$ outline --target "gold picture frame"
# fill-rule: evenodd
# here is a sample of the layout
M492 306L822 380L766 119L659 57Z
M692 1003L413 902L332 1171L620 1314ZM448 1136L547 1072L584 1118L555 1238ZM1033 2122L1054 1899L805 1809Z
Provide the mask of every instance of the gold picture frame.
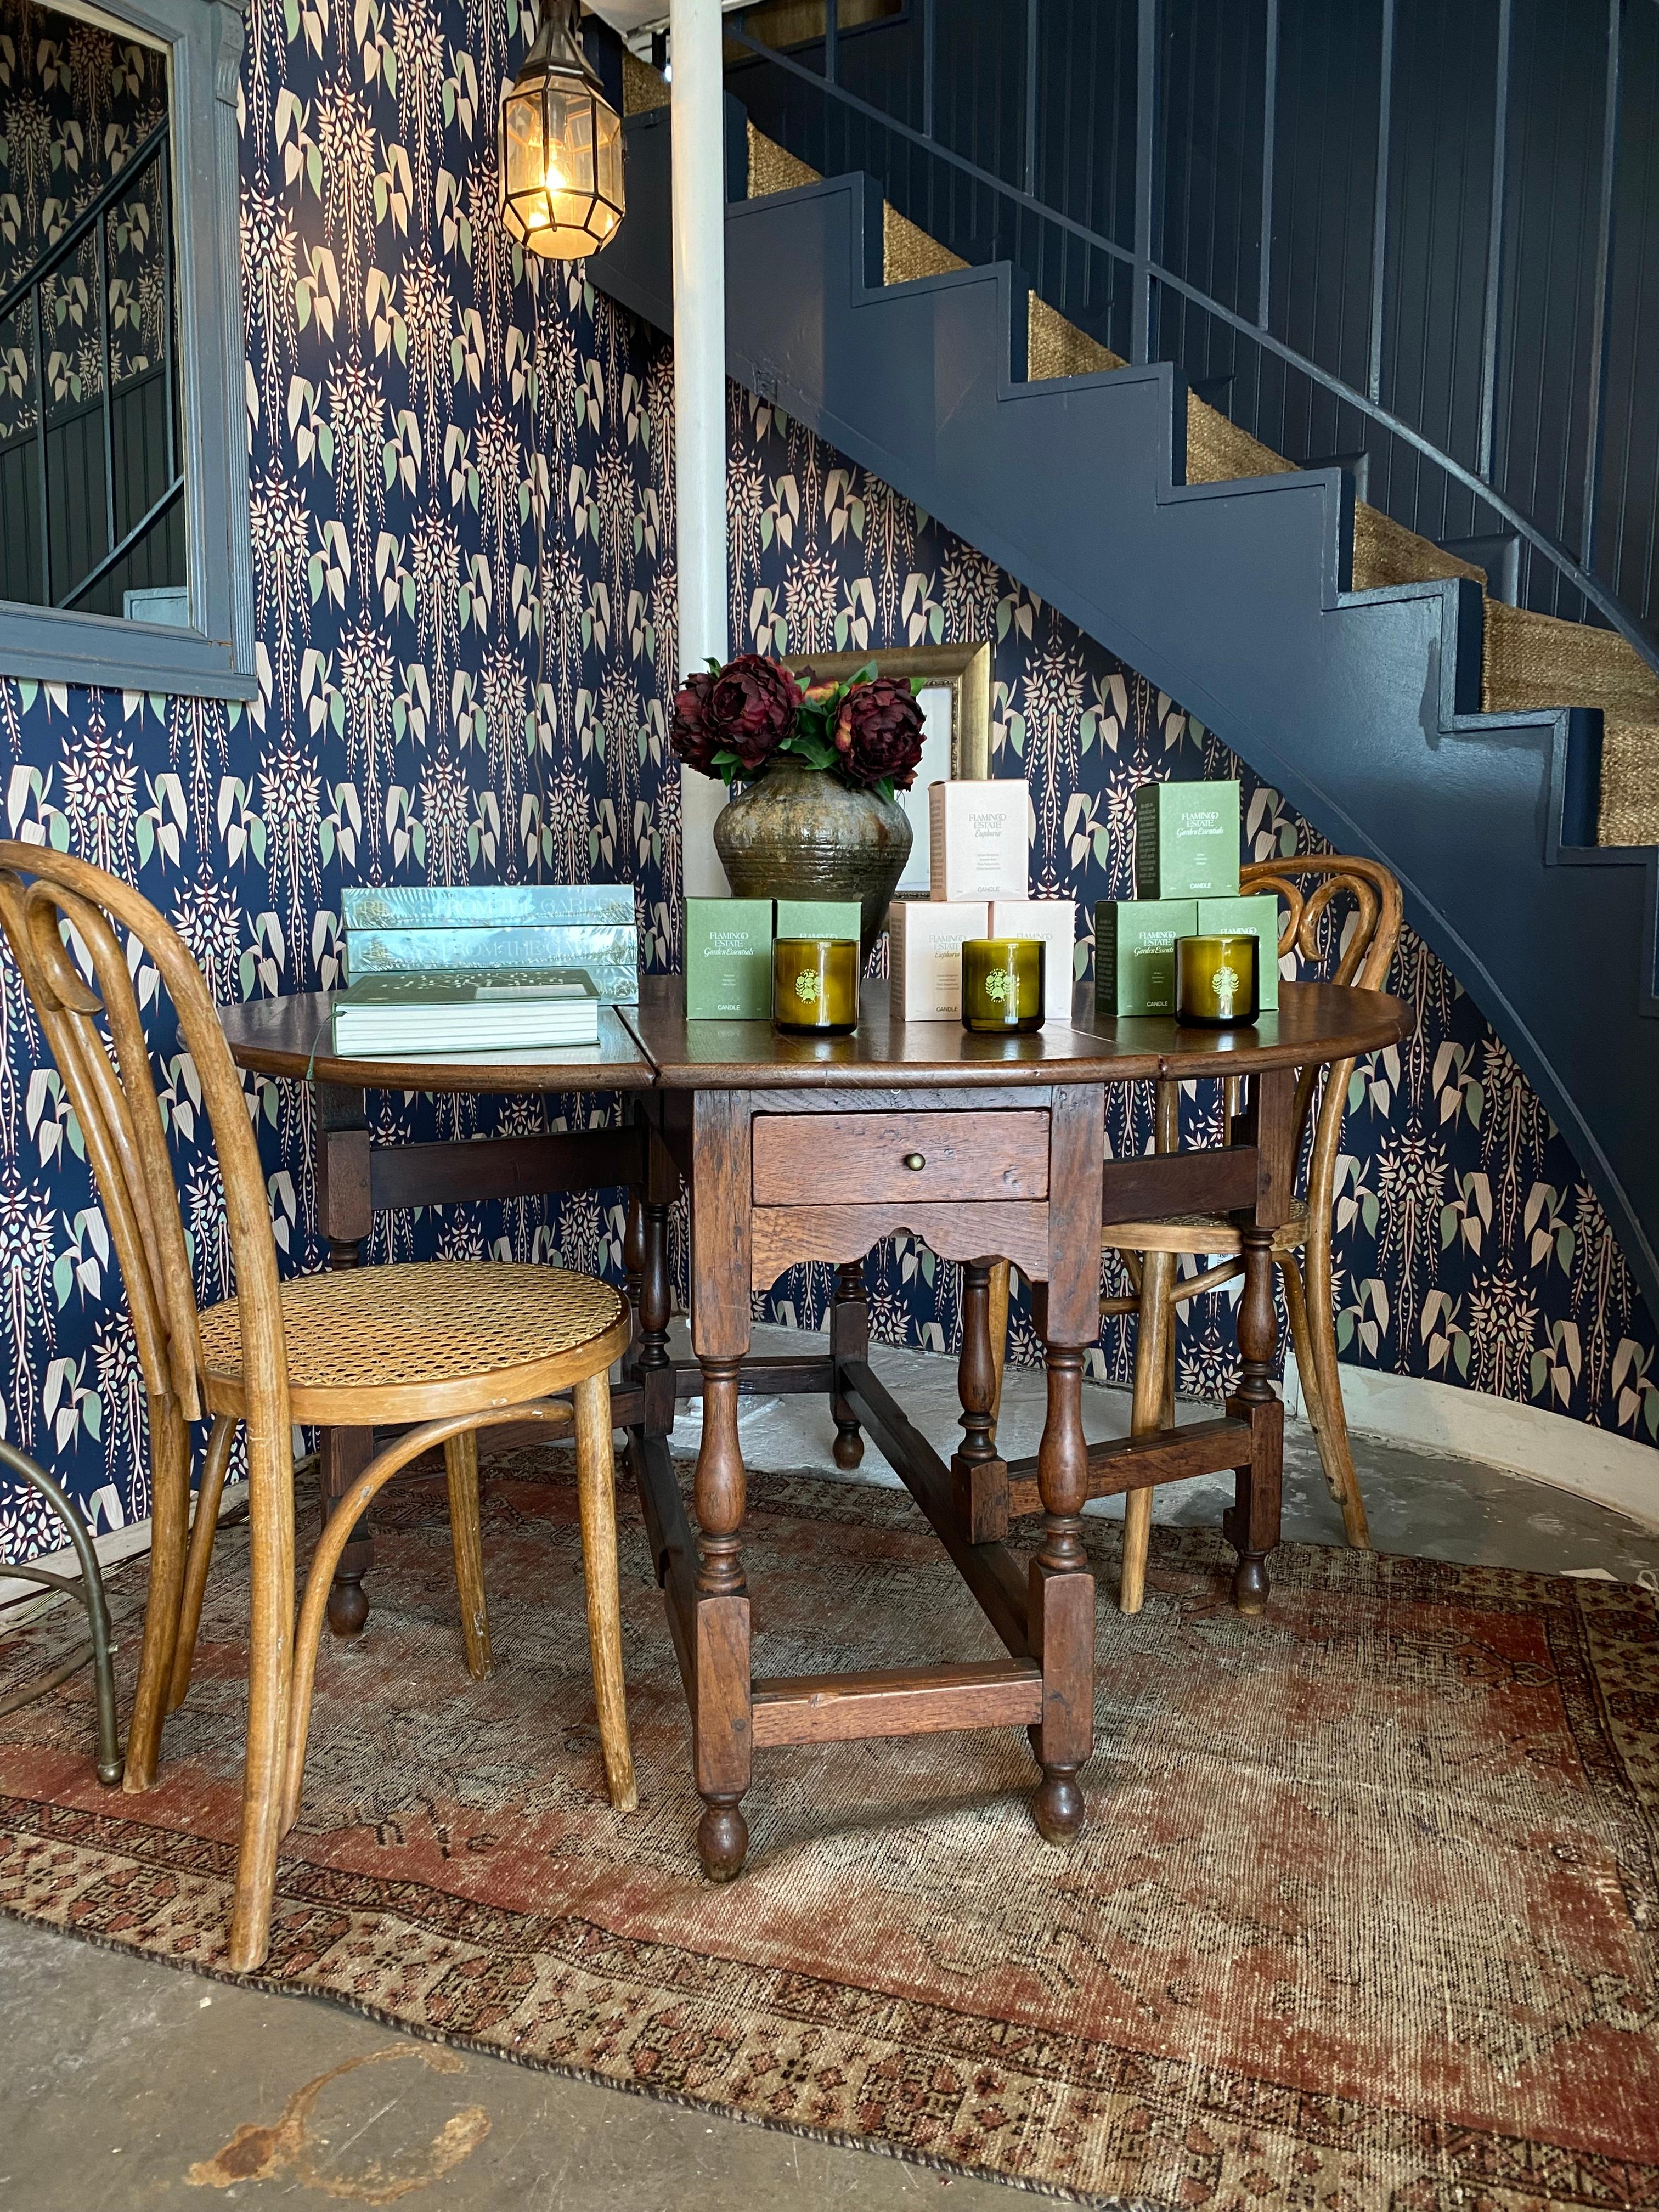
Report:
M798 678L808 670L821 681L843 682L872 667L881 675L913 683L923 690L947 690L951 699L948 780L982 780L989 776L993 650L988 641L957 645L945 644L784 656L784 663ZM910 817L915 837L914 868L924 866L928 844L927 782L936 779L923 766L912 791L896 795ZM901 887L898 896L927 896L926 889L919 884Z

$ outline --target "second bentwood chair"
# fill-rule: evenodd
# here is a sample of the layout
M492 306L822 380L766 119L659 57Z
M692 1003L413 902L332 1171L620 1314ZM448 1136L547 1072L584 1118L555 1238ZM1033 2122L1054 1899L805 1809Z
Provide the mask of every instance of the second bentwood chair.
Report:
M127 1291L147 1390L154 1539L139 1672L127 1747L125 1788L136 1793L152 1786L164 1717L187 1691L221 1493L240 1423L246 1440L251 1526L249 1700L241 1830L228 1956L233 1970L251 1971L268 1952L278 1842L297 1816L319 1633L332 1571L357 1519L387 1480L434 1447L446 1462L463 1639L469 1672L479 1679L491 1670L482 1568L477 1431L507 1422L565 1425L574 1414L592 1679L611 1801L623 1809L636 1795L626 1721L620 1641L609 1366L625 1349L630 1334L628 1303L614 1289L586 1275L544 1266L435 1261L370 1267L280 1281L264 1176L240 1080L204 979L185 945L158 911L131 888L96 868L49 849L0 840L0 919L81 1125ZM236 1297L201 1311L157 1093L126 953L117 928L131 933L170 1000L195 1066L222 1176ZM416 1424L381 1448L338 1504L323 1530L295 1624L294 1423L365 1428ZM212 1418L192 1532L190 1521L191 1422ZM66 926L90 969L90 983L65 944Z
M1273 1239L1273 1259L1283 1281L1301 1388L1328 1487L1340 1508L1349 1544L1370 1547L1366 1516L1351 1452L1341 1395L1333 1315L1332 1234L1336 1166L1352 1060L1332 1065L1321 1090L1317 1067L1300 1071L1294 1104L1299 1158L1313 1118L1304 1194ZM1102 1299L1102 1313L1138 1316L1131 1431L1153 1431L1173 1419L1176 1310L1181 1303L1243 1274L1242 1237L1227 1217L1190 1215L1155 1221L1113 1224L1103 1232L1103 1248L1125 1256L1133 1294ZM1402 924L1399 884L1387 870L1368 860L1336 856L1302 855L1248 865L1240 872L1243 894L1276 894L1285 904L1279 946L1332 982L1376 991L1384 988ZM1120 1609L1136 1613L1143 1601L1153 1491L1127 1492ZM1159 1151L1174 1150L1178 1138L1178 1085L1158 1085L1156 1142ZM1180 1255L1196 1255L1212 1263L1185 1277L1177 1273Z

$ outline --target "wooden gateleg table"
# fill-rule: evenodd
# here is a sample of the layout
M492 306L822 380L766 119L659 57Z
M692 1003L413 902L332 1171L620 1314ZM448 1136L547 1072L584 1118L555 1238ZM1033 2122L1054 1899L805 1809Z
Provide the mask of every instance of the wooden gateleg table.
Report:
M1171 1022L1098 1022L1081 991L1072 1025L1011 1039L971 1036L955 1025L890 1021L884 985L866 986L860 1030L848 1038L781 1037L765 1023L688 1022L677 980L647 982L629 1019L657 1075L640 1109L650 1128L641 1211L641 1328L634 1362L641 1410L629 1440L693 1723L700 1857L709 1877L727 1880L742 1869L749 1838L742 1809L756 1751L784 1745L1006 1725L1029 1729L1040 1771L1032 1811L1042 1835L1063 1842L1085 1818L1078 1774L1092 1747L1095 1593L1080 1532L1087 1498L1231 1468L1237 1483L1227 1531L1239 1554L1236 1601L1260 1611L1279 1528L1283 1411L1271 1380L1276 1339L1270 1243L1291 1204L1297 1070L1397 1040L1404 1011L1382 994L1287 984L1280 1010L1247 1031L1181 1030ZM744 1390L821 1393L827 1400L842 1464L856 1431L866 1430L902 1479L1005 1648L1004 1659L805 1677L755 1677L742 1546L745 1485L737 1410ZM1221 1418L1090 1448L1080 1419L1085 1352L1098 1337L1102 1222L1220 1209L1242 1222L1246 1274L1238 1320L1243 1376ZM872 1245L901 1228L964 1267L961 1441L946 1463L871 1369L861 1264ZM1104 1162L1104 1092L1109 1083L1249 1076L1250 1101L1230 1147ZM1036 1460L1007 1463L993 1441L988 1283L994 1259L1010 1259L1035 1284L1047 1375L1047 1418ZM750 1358L751 1295L805 1260L838 1266L827 1357ZM683 1184L690 1192L692 1367L668 1357L667 1212ZM677 1398L703 1401L692 1531L666 1443ZM1041 1514L1029 1562L1008 1547L1012 1518Z
M1260 1612L1279 1532L1283 1413L1271 1380L1276 1340L1271 1242L1292 1206L1297 1090L1321 1066L1396 1042L1409 1024L1397 1000L1330 985L1284 983L1278 1012L1239 1031L1179 1029L1171 1020L1103 1021L1080 988L1070 1025L1007 1039L890 1019L885 984L866 984L860 1030L845 1039L781 1037L769 1024L687 1020L678 978L645 980L637 1008L605 1009L599 1047L506 1061L339 1061L328 1052L328 1000L318 994L224 1009L223 1024L240 1066L312 1085L321 1228L334 1266L356 1265L378 1210L626 1184L633 1194L625 1256L636 1334L611 1404L642 1503L693 1725L701 1863L716 1881L740 1872L749 1841L742 1808L757 1749L1004 1725L1029 1730L1039 1771L1032 1802L1038 1829L1054 1842L1075 1835L1085 1816L1079 1774L1091 1749L1095 1592L1080 1533L1088 1499L1231 1468L1236 1498L1224 1526L1238 1555L1235 1601ZM743 1551L745 1483L737 1409L745 1390L821 1395L838 1463L853 1465L867 1431L905 1482L1004 1648L1003 1658L804 1677L755 1677ZM1090 1447L1080 1419L1085 1352L1098 1337L1102 1224L1183 1212L1230 1213L1241 1227L1240 1385L1218 1418ZM862 1261L875 1243L902 1229L964 1268L960 1438L947 1462L872 1371ZM365 1094L377 1091L623 1093L622 1119L583 1132L400 1147L371 1144ZM1105 1092L1114 1083L1236 1078L1244 1103L1226 1147L1104 1160ZM1011 1261L1031 1280L1047 1372L1047 1419L1036 1458L1008 1462L995 1443L988 1293L994 1261ZM751 1296L807 1260L837 1267L827 1353L752 1358ZM683 1188L690 1194L691 1363L671 1358L668 1216ZM361 1526L343 1556L329 1610L337 1634L362 1632L371 1536ZM669 1452L677 1402L703 1401L691 1526ZM343 1493L373 1447L369 1436L335 1430L323 1437L325 1504ZM1009 1543L1022 1518L1032 1522L1029 1559Z

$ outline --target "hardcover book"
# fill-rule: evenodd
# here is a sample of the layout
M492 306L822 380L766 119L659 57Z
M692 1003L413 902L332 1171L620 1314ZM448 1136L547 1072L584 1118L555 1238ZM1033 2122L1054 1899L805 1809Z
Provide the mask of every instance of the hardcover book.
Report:
M1175 1007L1175 939L1198 933L1198 908L1196 900L1098 902L1095 909L1096 1006L1097 1014L1112 1018L1173 1014Z
M1163 782L1143 785L1135 793L1134 877L1137 898L1142 900L1237 896L1240 887L1240 785L1237 780Z
M635 890L629 885L526 884L447 886L354 886L342 890L342 923L349 930L485 928L546 925L635 926Z
M597 1043L599 1000L591 979L580 969L514 973L511 971L401 972L366 977L337 996L332 1007L333 1050L342 1057L454 1055L469 1050L502 1051Z
M1265 894L1200 900L1198 906L1197 933L1201 934L1254 934L1258 939L1257 969L1260 1006L1265 1010L1276 1010L1279 1004L1278 944L1279 927L1279 905L1277 895Z
M601 1003L634 1005L638 1000L638 933L631 922L626 925L592 924L368 929L350 927L345 933L346 976L352 983L372 975L408 971L582 969L593 979Z

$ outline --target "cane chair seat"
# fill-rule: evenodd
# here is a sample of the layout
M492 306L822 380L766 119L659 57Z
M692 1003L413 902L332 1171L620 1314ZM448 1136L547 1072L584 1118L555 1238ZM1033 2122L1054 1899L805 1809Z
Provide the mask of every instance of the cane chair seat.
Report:
M628 1335L628 1308L618 1292L603 1281L560 1267L490 1261L434 1261L331 1271L288 1280L279 1289L292 1404L295 1419L347 1427L420 1421L519 1404L568 1387L573 1363L587 1369L605 1351L599 1340L614 1333L619 1357ZM237 1302L232 1298L200 1314L200 1333L207 1401L213 1413L240 1415L244 1410L242 1334Z
M1242 1255L1243 1236L1231 1217L1222 1214L1187 1213L1138 1222L1113 1222L1103 1232L1103 1242L1109 1248L1138 1252L1152 1251L1221 1258ZM1298 1250L1308 1240L1308 1209L1305 1199L1293 1200L1290 1218L1273 1231L1273 1255Z

